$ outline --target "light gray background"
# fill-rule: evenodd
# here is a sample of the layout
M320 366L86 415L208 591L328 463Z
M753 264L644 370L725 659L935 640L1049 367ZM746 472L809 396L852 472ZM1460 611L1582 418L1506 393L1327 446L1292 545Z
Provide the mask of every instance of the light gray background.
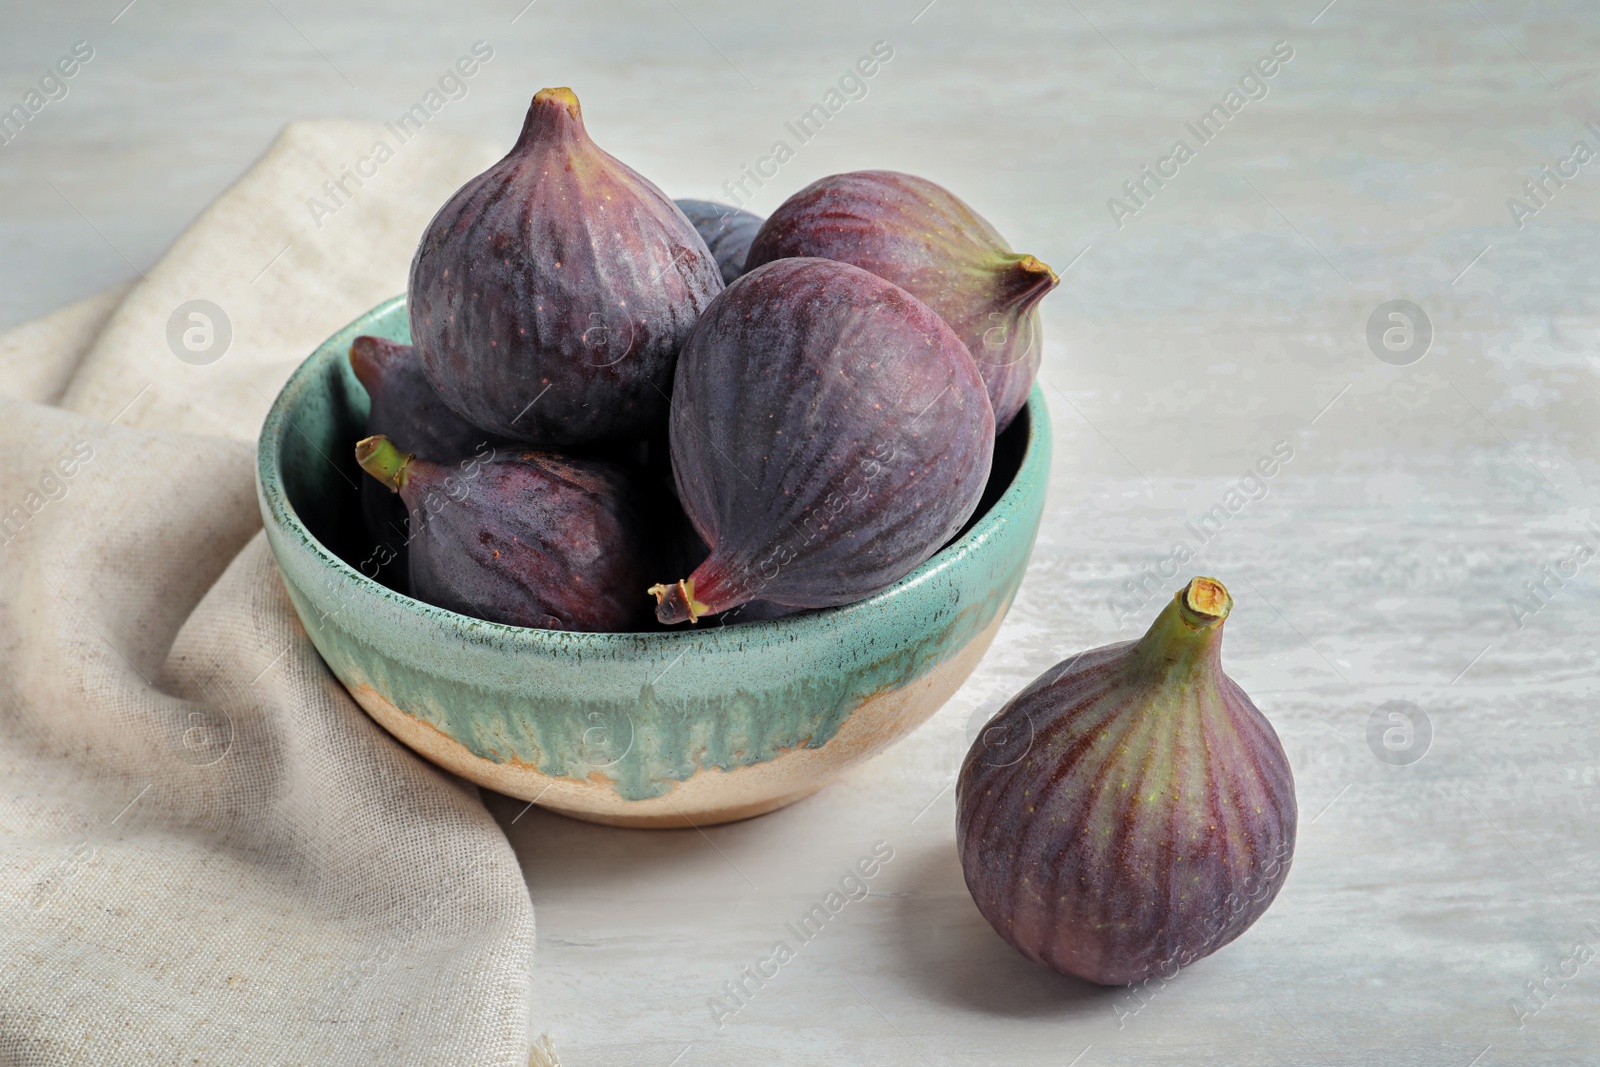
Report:
M675 195L714 196L881 38L896 56L754 202L763 211L817 175L867 166L906 169L945 183L1065 277L1047 304L1047 391L1058 439L1049 505L1030 575L997 645L969 684L926 728L852 777L781 813L704 833L612 831L493 801L524 860L540 923L537 1010L567 1065L668 1064L1592 1064L1600 1061L1600 965L1564 962L1600 948L1600 727L1596 723L1596 588L1591 564L1518 625L1510 601L1581 544L1600 549L1594 521L1599 159L1519 229L1505 201L1581 138L1600 152L1600 15L1592 2L1076 3L592 3L312 4L299 0L198 4L112 2L0 8L0 105L7 106L79 38L97 57L0 157L0 325L15 324L135 275L294 118L395 118L478 38L497 56L427 130L510 142L530 94L542 85L573 85L597 140ZM1033 968L998 940L969 903L953 848L952 775L981 718L1048 665L1083 647L1133 637L1155 605L1120 620L1111 598L1182 545L1195 557L1166 588L1197 572L1218 574L1236 594L1225 663L1277 725L1295 766L1302 817L1296 865L1277 904L1245 938L1185 973L1146 1004ZM706 1003L880 839L896 850L864 901L853 903L720 1030ZM1295 57L1152 201L1118 229L1105 202L1176 139L1280 39ZM1406 368L1380 363L1364 338L1369 313L1392 298L1420 303L1436 331L1430 352ZM1381 703L1399 698L1425 709L1434 739L1419 763L1389 767L1368 747L1368 722ZM1294 456L1204 547L1185 529L1281 441Z

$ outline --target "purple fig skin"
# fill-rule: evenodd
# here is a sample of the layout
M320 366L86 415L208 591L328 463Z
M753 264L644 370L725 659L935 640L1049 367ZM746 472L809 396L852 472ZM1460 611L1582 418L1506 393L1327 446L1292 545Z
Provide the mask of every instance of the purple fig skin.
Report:
M1217 580L1197 577L1169 603L1142 639L1089 651L1056 666L1016 696L990 723L964 761L957 787L957 836L966 882L980 911L1002 937L1031 959L1067 974L1110 986L1166 977L1234 940L1265 912L1288 876L1296 835L1297 807L1290 764L1270 723L1220 666L1221 631L1233 601Z
M482 451L484 444L503 440L468 422L446 405L428 381L415 347L374 336L360 336L353 343L349 354L352 369L372 400L367 425L369 436L382 434L395 443L397 447L436 462L454 461Z
M685 579L653 587L659 621L671 625L761 599L792 608L826 607L854 602L896 582L933 554L961 527L980 499L993 457L993 417L978 371L958 339L932 310L902 289L850 264L799 257L768 264L736 280L702 317L686 345L675 377L670 448L678 497L711 554Z
M755 600L747 602L714 617L716 624L720 626L728 626L769 621L788 617L817 609L810 609L778 604L770 601Z
M730 284L744 272L749 247L764 221L761 217L747 211L716 202L690 199L680 199L675 202L689 220L706 244L716 261L725 284Z
M933 308L960 337L977 363L995 412L997 433L1005 430L1026 402L1042 358L1042 334L1037 305L1060 281L1052 270L1033 256L1016 254L988 222L941 186L922 178L894 171L859 171L822 178L789 198L767 219L748 250L746 270L784 257L813 256L848 262L897 284Z
M462 419L443 402L427 380L414 347L374 336L361 336L354 340L349 353L351 368L371 399L366 434L387 436L403 449L438 462L452 462L483 451L497 439ZM406 514L396 495L374 482L363 479L361 487L363 519L369 534L376 542L400 545L406 540Z
M412 596L440 607L493 622L535 628L618 633L649 627L649 601L641 592L649 558L641 520L633 506L633 489L622 469L597 461L580 461L536 451L503 452L459 467L437 464L400 452L382 436L358 443L357 460L377 480L397 489L410 512L409 570Z
M468 421L509 439L551 446L583 446L614 437L646 434L665 420L675 359L695 320L723 287L713 256L680 209L653 184L596 146L585 131L577 99L568 88L544 89L533 98L520 138L507 156L457 191L429 224L412 265L409 292L410 327L429 380L448 405Z

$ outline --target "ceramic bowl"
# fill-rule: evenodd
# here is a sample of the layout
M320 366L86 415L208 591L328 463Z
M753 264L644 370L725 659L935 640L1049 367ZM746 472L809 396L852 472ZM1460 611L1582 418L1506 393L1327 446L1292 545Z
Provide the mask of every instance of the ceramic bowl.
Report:
M994 474L978 514L958 538L895 586L859 603L785 619L647 633L593 634L512 627L467 617L413 599L383 584L362 524L353 443L364 435L368 398L348 366L348 346L361 333L410 340L403 297L373 309L324 343L290 378L271 408L259 440L257 487L266 533L296 611L325 662L372 718L421 756L473 782L578 818L633 827L701 826L759 815L794 802L894 743L931 716L968 676L990 644L1021 582L1040 521L1051 449L1047 412L1039 391L997 444Z

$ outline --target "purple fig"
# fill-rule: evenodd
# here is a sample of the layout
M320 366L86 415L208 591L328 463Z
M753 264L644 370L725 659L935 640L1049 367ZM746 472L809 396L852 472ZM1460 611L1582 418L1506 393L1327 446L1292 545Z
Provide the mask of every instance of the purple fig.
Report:
M633 489L620 469L597 461L581 461L535 451L501 452L454 466L433 463L400 451L387 438L375 435L357 444L356 459L369 474L401 495L410 514L409 568L412 596L444 608L495 622L548 629L625 632L649 624L649 599L641 594L647 560L642 524L632 505Z
M957 338L932 310L904 290L849 264L801 257L768 264L739 278L707 309L685 347L675 376L670 441L677 496L711 553L686 579L653 587L659 621L672 625L760 599L791 607L827 607L861 599L899 580L940 548L972 513L982 493L993 455L993 417L977 369Z
M746 270L785 257L815 256L850 263L897 284L932 307L956 332L977 362L995 412L997 432L1005 429L1025 403L1041 362L1042 342L1037 305L1060 281L1050 268L1032 256L1016 254L988 222L942 186L918 177L891 171L860 171L821 178L785 201L766 221L749 249Z
M1068 974L1109 985L1166 977L1233 941L1267 910L1288 875L1296 834L1297 807L1290 764L1270 723L1221 668L1222 626L1233 600L1217 580L1197 576L1168 604L1142 639L1085 652L1051 669L1010 701L991 722L965 759L957 786L958 846L967 884L980 911L1002 937L1031 959Z
M680 199L675 201L704 241L715 259L725 284L730 284L744 272L748 249L764 220L753 213L716 202L688 199Z
M535 94L518 141L506 157L461 188L431 221L411 267L409 320L428 378L449 406L469 421L513 440L568 446L644 433L664 422L676 355L699 314L723 287L716 262L683 213L656 186L593 144L585 130L576 96L567 88L550 88Z

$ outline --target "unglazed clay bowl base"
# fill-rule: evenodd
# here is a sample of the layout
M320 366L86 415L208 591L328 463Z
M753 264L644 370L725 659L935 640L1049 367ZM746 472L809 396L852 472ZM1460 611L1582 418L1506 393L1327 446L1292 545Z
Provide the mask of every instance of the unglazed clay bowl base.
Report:
M995 468L977 516L956 540L898 584L857 604L776 620L633 634L589 634L503 626L429 606L383 583L403 584L382 566L363 528L353 445L364 433L368 399L347 364L349 344L361 334L409 340L404 300L399 297L369 312L325 343L291 376L264 423L258 451L258 492L268 538L296 611L326 663L373 719L418 754L470 781L580 819L631 827L702 826L760 815L798 800L896 742L933 714L970 674L992 641L1020 584L1040 521L1050 453L1048 418L1040 392L997 443Z

